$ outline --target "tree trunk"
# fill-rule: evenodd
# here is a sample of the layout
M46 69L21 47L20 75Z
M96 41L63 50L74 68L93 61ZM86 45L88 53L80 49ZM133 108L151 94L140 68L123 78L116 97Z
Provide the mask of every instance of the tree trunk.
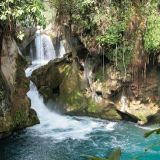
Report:
M2 51L3 39L4 35L3 30L0 30L0 70L1 68L1 63Z

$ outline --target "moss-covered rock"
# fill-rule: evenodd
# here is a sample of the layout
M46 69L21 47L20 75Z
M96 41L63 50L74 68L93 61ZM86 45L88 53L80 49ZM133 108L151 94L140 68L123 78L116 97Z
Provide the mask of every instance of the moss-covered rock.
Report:
M29 91L29 81L26 77L25 74L25 70L27 66L27 62L25 60L21 55L19 50L14 40L10 37L9 38L5 38L3 41L2 56L1 62L2 62L1 66L0 77L0 138L5 136L13 132L14 130L26 128L27 127L39 123L38 117L37 116L35 112L31 109L31 105L30 101L27 96L27 92Z
M55 99L64 106L63 110L65 114L74 115L88 116L97 117L109 120L121 120L122 118L121 116L114 105L109 104L109 101L103 99L101 103L97 102L96 101L94 97L92 95L92 91L89 86L84 87L84 83L86 83L86 81L82 67L78 62L74 60L69 62L69 64L67 60L63 59L58 59L60 60L54 60L52 61L48 64L40 68L33 72L31 79L34 81L37 86L39 91L43 96L45 100L49 99L51 98L55 100ZM58 95L54 95L54 90L58 88ZM112 85L109 89L114 89ZM95 86L95 92L98 91ZM103 88L102 86L103 91L105 90L104 86ZM93 86L90 87L94 88ZM107 81L104 82L107 83ZM106 89L108 89L107 86Z
M59 87L62 82L64 78L69 72L70 65L70 60L62 59L55 59L57 60L50 61L47 65L43 66L36 70L32 73L31 79L36 85L41 94L44 96L45 100L47 100L51 98L54 98L54 93L59 93Z
M75 109L76 107L76 109L80 108L82 103L83 103L83 98L84 96L81 90L81 74L76 64L74 62L68 69L64 76L62 83L60 85L60 99L65 102L67 102L67 103L70 107L67 108L67 111L71 111Z
M153 74L147 78L147 82L152 84L139 89L138 91L132 88L132 81L131 76L129 73L125 76L112 65L108 63L103 67L98 65L100 61L95 61L100 58L92 57L94 63L89 64L90 69L87 73L85 66L77 60L72 60L68 62L65 58L52 61L47 65L38 69L33 73L32 78L38 87L39 91L44 97L46 99L52 98L62 104L64 113L72 115L90 116L95 117L111 120L118 120L125 119L137 122L142 125L147 123L154 119L154 121L158 121L158 114L159 112L158 101L152 102L150 95L154 95L158 94L156 76L153 79ZM126 96L128 100L128 108L126 111L122 111L122 104L121 100L122 96ZM54 90L58 90L58 94L54 95ZM90 74L91 72L91 77L87 77L86 74ZM48 77L45 79L42 77Z

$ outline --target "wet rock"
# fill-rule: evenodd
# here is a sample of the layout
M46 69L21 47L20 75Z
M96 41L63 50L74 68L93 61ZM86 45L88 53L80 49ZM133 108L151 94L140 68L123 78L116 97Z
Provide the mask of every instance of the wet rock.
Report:
M62 84L63 80L64 79L66 75L68 75L70 68L70 60L68 59L55 59L57 60L50 61L47 65L43 66L36 70L32 73L31 79L36 85L41 94L44 96L45 100L47 100L51 98L54 98L54 93L59 91L54 91L58 89L59 90L59 86Z
M21 55L19 50L14 40L10 37L6 37L3 41L2 56L1 62L2 62L1 66L0 79L0 91L0 108L1 112L0 119L0 133L1 137L5 136L12 132L13 131L18 129L22 129L35 124L39 123L39 121L36 114L30 108L31 106L30 101L27 96L27 93L29 89L29 81L26 77L25 74L25 70L27 63Z
M85 77L84 70L81 70L81 67L77 61L73 61L69 63L65 60L64 59L60 59L58 60L54 60L45 66L42 67L33 72L31 79L34 81L37 86L40 92L46 100L46 98L58 99L57 100L58 102L63 104L64 108L64 113L72 115L79 115L97 117L110 120L121 120L122 118L118 111L117 111L116 107L112 102L112 106L111 103L110 105L108 99L104 101L103 93L109 92L108 95L112 91L108 90L114 87L113 86L104 88L104 83L108 85L108 81L101 83L96 82L90 85L85 85L86 81ZM53 92L57 87L57 85L59 90L58 95L54 95ZM95 98L96 95L96 100Z

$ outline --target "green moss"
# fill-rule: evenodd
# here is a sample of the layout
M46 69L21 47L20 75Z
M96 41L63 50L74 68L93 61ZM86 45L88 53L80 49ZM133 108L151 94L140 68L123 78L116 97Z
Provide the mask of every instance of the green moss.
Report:
M66 94L60 95L59 100L68 105L69 105L69 109L70 111L82 109L83 107L84 101L85 99L83 98L85 98L83 94L78 91L75 91L70 94L68 94L64 95Z
M117 112L115 108L109 106L104 110L103 110L100 117L103 119L112 120L122 120L122 119L121 115Z
M138 117L138 119L144 123L145 125L148 121L148 120L146 116L142 114L139 114Z
M95 80L101 81L101 83L104 79L106 75L103 75L103 70L102 69L98 71L97 71L95 76Z
M26 112L23 108L19 108L13 115L13 122L14 126L24 126L22 125L26 124L28 118L26 114Z
M28 126L31 126L35 124L39 124L40 122L35 111L32 109L30 109L29 115L29 119Z
M89 99L88 100L88 112L91 113L97 113L99 111L100 107L98 104L96 104L91 98Z

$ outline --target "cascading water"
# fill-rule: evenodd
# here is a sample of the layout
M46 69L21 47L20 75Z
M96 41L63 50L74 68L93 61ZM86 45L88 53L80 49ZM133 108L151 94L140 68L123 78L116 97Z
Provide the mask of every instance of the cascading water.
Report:
M50 60L54 58L56 58L56 56L53 44L51 38L48 36L43 34L41 35L40 33L36 33L35 43L36 45L36 60L39 61L46 61Z
M43 137L46 136L53 137L56 139L64 139L68 138L83 139L88 134L95 128L100 128L100 127L108 129L108 131L112 130L114 126L116 123L115 122L111 122L106 124L102 122L97 122L89 118L84 117L86 118L81 117L81 118L76 117L62 116L52 111L52 112L48 109L46 105L44 104L43 99L39 94L35 85L31 82L30 87L30 91L28 92L28 96L31 100L31 107L35 109L37 113L41 123L36 127L35 128L36 132L40 137L41 133ZM36 43L36 48L41 49L35 54L37 55L37 59L33 60L32 65L26 69L26 76L30 76L34 70L47 63L49 60L62 57L65 53L65 52L62 41L61 40L60 47L60 54L56 57L54 50L50 52L48 52L48 54L50 58L45 58L45 52L43 43ZM44 41L45 37L46 39L46 35L41 36L39 34L36 41L40 41L41 38L46 44L48 42L49 44L44 45L46 46L50 46L50 44L49 39L46 41ZM47 47L51 49L53 47ZM59 132L56 131L59 130Z
M8 139L2 140L0 142L0 160L67 160L87 160L86 155L102 157L106 157L111 150L118 147L122 148L122 156L121 160L127 160L138 159L135 157L139 157L139 160L155 160L160 159L160 155L157 153L160 149L159 147L153 147L147 152L145 152L145 148L151 144L157 143L157 137L152 137L148 139L144 139L143 136L146 130L132 123L122 122L111 122L103 120L93 118L85 117L78 117L64 116L60 115L55 112L48 109L46 104L44 104L43 99L39 94L35 85L31 81L30 87L30 91L28 92L28 96L31 100L31 105L36 111L40 120L40 124L27 129L24 131L19 132ZM41 56L38 55L36 59L33 60L33 64L26 70L26 75L29 76L31 75L32 71L36 69L48 61L55 56L53 51L48 54L54 54L49 57L46 62L45 55ZM35 63L38 59L39 63Z
M69 138L76 139L83 139L87 138L87 134L88 134L95 128L106 128L106 130L111 131L116 123L114 122L106 123L106 125L103 121L99 122L93 120L89 118L83 117L77 117L63 116L58 114L54 112L49 110L45 104L44 105L43 99L39 94L34 84L32 83L31 82L30 91L28 92L28 96L31 100L31 103L32 107L36 110L41 123L34 128L35 130L35 134L37 134L37 136L47 137L51 137L56 140L64 140Z
M56 55L52 40L48 35L42 34L39 32L36 33L35 43L36 49L36 53L35 57L36 57L35 59L32 52L33 52L31 49L31 53L32 61L33 59L35 64L35 62L39 63L43 63L46 62L46 64L49 60L57 58L62 58L65 53L65 49L62 40L60 43L60 49L59 49L60 51L58 56L56 58Z

